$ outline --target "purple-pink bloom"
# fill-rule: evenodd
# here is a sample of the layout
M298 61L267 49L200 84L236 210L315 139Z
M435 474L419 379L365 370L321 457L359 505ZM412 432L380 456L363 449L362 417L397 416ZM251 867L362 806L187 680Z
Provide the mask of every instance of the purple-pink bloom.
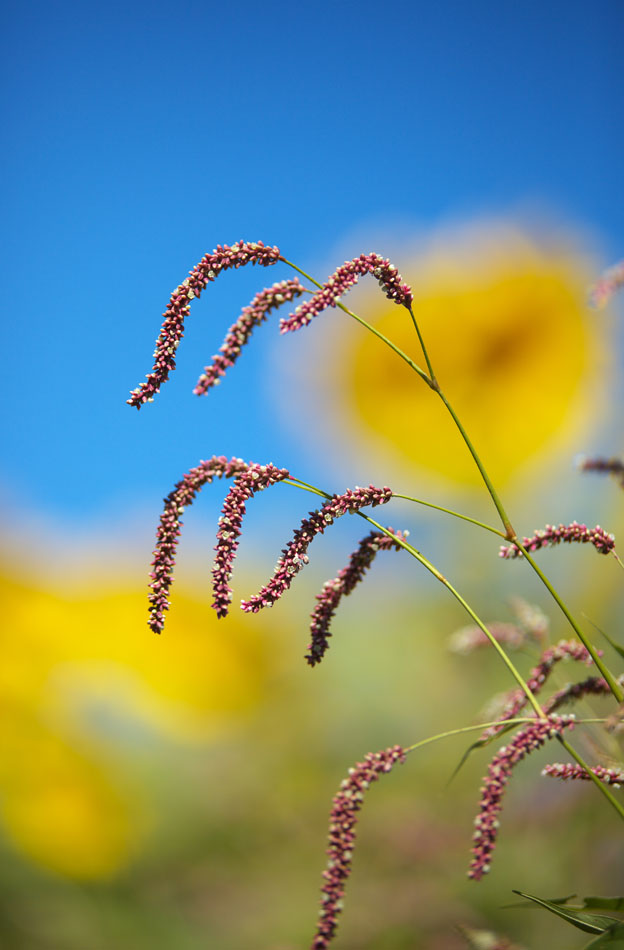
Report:
M475 625L467 625L455 631L449 639L449 649L457 654L467 655L477 649L490 646L490 641L481 628ZM510 649L518 649L526 643L526 634L524 629L518 625L510 622L494 621L486 624L487 628L496 641L505 645Z
M336 933L338 917L341 911L346 881L351 872L351 865L356 836L357 813L361 809L365 793L369 786L383 774L390 772L396 762L405 760L406 753L399 744L385 750L367 754L364 760L350 769L348 777L342 782L339 790L334 798L330 818L327 867L323 874L325 882L322 888L320 919L310 950L326 950Z
M215 565L212 571L214 600L212 605L220 618L227 616L232 593L229 582L241 532L242 520L246 511L246 502L259 491L290 477L290 473L285 469L279 469L271 463L263 466L251 462L247 470L237 476L227 495L222 508L217 535Z
M568 525L561 524L557 527L548 524L543 530L538 530L530 537L522 538L522 544L528 552L533 552L547 546L553 546L562 542L569 543L591 543L599 553L607 554L613 551L615 546L615 539L613 535L606 532L600 526L590 529L584 524L573 522ZM514 544L501 546L499 556L506 559L521 557L522 553Z
M609 694L611 690L605 679L601 677L591 676L579 682L569 684L554 693L543 705L544 712L550 714L567 703L577 701L588 695L602 695Z
M283 551L277 563L273 577L259 592L247 601L242 601L242 609L247 612L256 612L264 607L271 606L288 590L294 577L308 561L307 550L315 536L324 532L325 528L344 514L356 512L369 505L374 507L388 502L392 496L392 491L387 487L380 489L371 485L366 488L357 487L342 494L331 496L319 510L310 512L308 518L304 519L288 545Z
M153 556L149 600L151 604L149 626L156 633L160 633L164 626L164 616L169 606L168 593L172 582L176 550L182 522L181 516L186 506L192 503L197 493L204 485L212 482L215 478L235 476L247 470L249 465L241 459L214 456L188 471L164 500L164 508L157 531L157 541Z
M377 278L380 286L386 297L398 304L411 308L413 294L409 285L402 283L402 278L398 271L389 261L374 253L370 253L346 262L333 273L322 287L306 302L298 306L292 314L280 321L280 329L281 333L297 330L306 325L317 315L327 308L336 306L339 300L363 275L370 273Z
M622 487L624 487L624 461L616 457L607 458L601 457L581 457L578 462L578 467L581 471L588 472L593 472L612 475L617 479Z
M270 311L301 295L305 289L296 277L276 283L269 288L263 290L256 295L250 305L244 308L239 318L230 328L219 353L213 356L210 364L206 366L194 389L196 395L206 394L210 388L218 384L228 368L232 366L239 357L243 347L248 341L255 327L267 319Z
M624 284L624 259L605 271L590 290L589 299L590 305L597 309L603 308L610 300L613 296Z
M214 281L221 271L242 266L249 263L270 266L280 259L279 248L266 246L261 242L241 242L230 245L220 245L211 253L206 254L198 264L189 272L189 276L172 293L166 310L163 315L164 319L156 344L153 369L144 382L131 393L128 404L140 408L143 403L152 400L175 366L175 353L184 333L184 319L190 312L191 301L199 297L208 283Z
M546 775L564 780L583 780L590 781L591 777L583 767L575 763L556 763L545 766L542 771L542 775ZM603 782L616 788L620 788L624 780L624 770L617 768L610 768L599 766L594 766L589 770Z
M321 661L328 647L328 640L331 635L329 628L334 614L342 597L350 594L358 583L362 580L379 550L402 549L397 539L402 540L406 537L406 533L387 528L395 535L391 537L378 531L373 531L363 538L355 552L351 555L348 565L339 571L338 575L333 579L326 581L321 592L316 598L317 604L312 615L311 632L312 639L306 657L308 664L313 667Z
M551 716L546 719L536 719L517 732L507 745L501 747L491 761L481 789L481 796L478 816L475 820L474 845L472 849L473 856L468 873L469 877L478 881L489 871L499 829L499 815L502 809L504 792L516 765L531 752L541 747L549 739L562 734L566 728L573 728L574 718L570 716L560 717Z
M554 666L562 660L569 659L591 665L592 661L591 657L585 646L575 640L566 641L562 640L557 644L548 648L543 652L538 663L530 672L527 682L528 687L534 695L539 693L550 675ZM515 689L509 692L506 702L499 716L500 724L486 728L479 738L480 743L486 741L501 732L505 727L505 720L515 718L524 708L529 700L522 689Z

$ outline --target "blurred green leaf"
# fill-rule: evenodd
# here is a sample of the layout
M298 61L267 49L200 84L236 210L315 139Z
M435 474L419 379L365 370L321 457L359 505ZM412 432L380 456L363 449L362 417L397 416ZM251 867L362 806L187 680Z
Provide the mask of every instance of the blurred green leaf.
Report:
M545 900L514 890L514 893L538 904L584 932L596 934L600 934L621 923L617 919L599 915L592 915L568 908L560 904Z
M583 950L611 950L624 950L624 923L620 923L587 944Z

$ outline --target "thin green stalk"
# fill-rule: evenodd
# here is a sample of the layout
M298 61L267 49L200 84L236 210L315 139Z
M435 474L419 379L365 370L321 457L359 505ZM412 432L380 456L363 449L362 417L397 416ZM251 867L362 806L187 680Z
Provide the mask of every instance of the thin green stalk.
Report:
M475 731L482 731L494 726L504 726L525 724L535 722L534 717L516 717L510 719L493 721L461 727L446 731L426 738L404 748L404 752L407 754L411 752L440 740ZM593 718L577 720L578 724L602 723L606 722L604 718ZM570 750L570 754L575 755L574 751ZM582 764L579 757L577 761Z
M393 491L393 497L402 499L434 509L441 511L464 521L471 523L497 535L506 540L506 536L502 531L476 519L467 516L443 506L439 505L420 499Z
M339 301L334 305L350 316L385 343L389 347L403 360L426 382L428 386L432 387L432 381L428 375L406 354L388 338L376 328L359 316L350 310ZM293 263L281 257L282 262L286 264L292 268L314 284L319 288L323 286L310 275Z
M418 337L427 365L433 386L431 387L437 390L438 386L434 371L431 363L425 343L411 306L408 309Z
M522 553L564 614L580 640L588 651L594 663L607 683L616 700L621 704L624 700L624 693L614 677L592 644L587 638L570 612L568 608L537 563L516 537L514 544Z

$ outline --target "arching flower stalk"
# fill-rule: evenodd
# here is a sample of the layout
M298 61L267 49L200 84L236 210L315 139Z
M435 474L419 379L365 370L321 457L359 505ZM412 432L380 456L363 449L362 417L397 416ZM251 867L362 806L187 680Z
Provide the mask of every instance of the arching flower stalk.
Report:
M153 555L149 601L151 605L150 610L149 626L156 633L161 633L164 626L165 613L169 607L168 594L172 583L176 549L182 523L181 516L186 506L192 503L197 493L204 485L212 482L215 478L232 477L246 471L250 466L240 458L227 459L223 456L214 456L188 471L164 500L164 508L157 531L157 540Z
M544 712L548 714L552 713L559 709L565 704L575 702L586 696L593 695L609 695L610 691L609 684L601 677L591 676L579 682L568 684L553 694L543 705Z
M361 541L356 551L351 555L348 565L339 571L338 575L333 579L326 581L321 592L316 598L317 604L312 615L312 622L310 627L312 639L308 647L307 662L312 667L321 662L328 646L328 640L331 635L329 628L333 617L342 597L349 595L362 579L371 565L379 550L400 550L400 545L394 538L406 539L407 532L394 532L392 528L387 529L395 534L395 538L390 537L374 530Z
M555 717L551 716L546 719L538 719L519 730L509 742L499 750L491 761L481 789L481 799L473 836L474 845L472 849L473 856L468 873L469 878L480 880L490 869L490 865L498 834L499 816L503 806L503 796L515 766L531 752L541 747L548 740L563 733L566 728L573 728L574 716Z
M280 332L285 333L297 330L310 323L312 319L326 309L335 306L343 295L356 284L360 277L369 273L376 277L382 290L389 299L410 309L413 299L413 294L410 287L404 283L398 271L389 261L374 253L370 253L346 262L338 268L309 300L297 307L293 313L280 321Z
M242 521L246 511L246 502L259 491L290 477L288 470L279 469L270 463L266 465L250 464L246 471L237 476L227 495L222 508L217 535L215 565L212 572L214 600L212 605L220 619L228 614L232 591L229 585L233 563L239 543Z
M371 485L366 488L357 487L342 494L331 496L320 509L309 513L309 517L303 520L287 547L283 549L282 554L277 563L273 577L259 592L246 601L242 601L242 609L246 612L256 612L265 607L273 605L289 588L294 577L308 561L307 550L314 537L321 533L339 517L347 513L357 512L364 507L385 504L392 498L392 491L387 487L380 489Z
M565 780L572 780L591 781L591 777L583 767L575 763L556 763L545 766L542 771L542 775L549 776ZM608 768L600 766L593 766L590 770L595 775L604 783L619 789L624 782L624 770L619 768Z
M590 530L586 525L573 522L568 525L560 524L559 526L547 525L543 530L538 530L530 537L522 538L522 544L530 553L548 546L554 546L562 542L569 543L588 543L593 545L599 553L607 554L615 551L615 539L613 535L606 532L599 525ZM506 559L513 559L522 556L522 552L514 544L501 546L499 556Z
M357 814L362 806L365 792L380 776L389 772L397 762L404 762L406 753L401 746L397 745L382 751L367 754L363 762L359 762L352 768L334 798L330 817L327 869L322 873L326 883L322 887L321 910L317 930L311 945L311 950L325 950L335 935L338 917L341 911L346 881L351 872L351 865L356 835Z
M175 366L175 352L183 336L185 319L190 312L191 300L199 298L206 285L215 280L222 271L243 266L250 263L268 266L275 264L281 256L277 247L267 247L261 242L241 242L230 245L220 245L211 253L206 254L198 264L189 272L189 276L172 292L168 306L163 315L164 320L156 344L153 369L144 382L131 392L128 404L139 409L144 403L152 400Z
M254 328L266 320L270 312L305 292L304 288L297 277L276 283L269 288L263 290L256 295L250 305L244 308L239 318L230 328L219 353L213 356L210 364L206 366L194 389L195 395L204 395L214 386L218 384L228 368L232 366L241 354L242 348L248 341Z

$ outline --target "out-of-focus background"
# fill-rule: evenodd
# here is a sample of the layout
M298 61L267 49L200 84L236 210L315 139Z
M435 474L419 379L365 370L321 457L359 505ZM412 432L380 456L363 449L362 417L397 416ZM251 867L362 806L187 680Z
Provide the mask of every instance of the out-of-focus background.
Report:
M433 580L397 553L380 556L365 584L339 610L325 663L311 671L303 660L315 594L344 564L362 534L359 519L345 519L313 544L310 565L272 612L215 620L209 586L214 530L225 488L214 484L187 510L167 626L159 639L145 625L147 572L163 495L197 460L219 453L285 465L300 478L332 491L373 481L495 523L495 513L441 404L386 348L335 309L298 334L280 339L275 315L262 327L220 387L199 400L191 387L235 318L259 288L293 274L284 266L226 273L193 306L176 371L153 403L136 413L124 401L151 367L152 346L170 292L215 244L261 239L322 280L345 259L371 249L391 258L414 288L416 310L439 377L478 446L521 533L574 519L623 531L622 492L615 482L577 473L577 454L621 454L622 302L595 313L587 307L587 289L603 268L623 256L621 41L624 11L619 0L376 4L82 4L61 2L17 4L5 11L3 40L5 358L0 383L6 419L1 443L2 611L0 682L0 945L16 950L258 950L292 950L308 945L314 930L330 800L349 765L371 751L483 719L489 699L513 685L489 650L458 656L448 642L466 619ZM528 947L570 948L569 928L530 911L505 910L513 887L547 896L621 891L624 875L614 824L592 789L560 786L538 774L559 749L524 763L510 789L492 874L479 885L466 880L471 828L488 752L476 753L453 782L447 783L469 740L453 739L413 756L369 793L337 948L453 950L464 945L454 926L492 927ZM549 616L549 641L569 635L562 618L523 565L498 560L496 537L405 502L394 502L382 512L440 567L486 620L513 620L510 597L521 596ZM311 506L310 496L279 485L250 505L234 579L235 601L261 587L286 539ZM567 547L539 558L579 616L617 636L623 574L614 559ZM365 279L346 301L420 360L412 325ZM600 757L598 733L576 740L587 756ZM526 673L540 649L529 643L517 656ZM567 666L555 683L586 675ZM585 712L605 715L611 706L594 702Z

